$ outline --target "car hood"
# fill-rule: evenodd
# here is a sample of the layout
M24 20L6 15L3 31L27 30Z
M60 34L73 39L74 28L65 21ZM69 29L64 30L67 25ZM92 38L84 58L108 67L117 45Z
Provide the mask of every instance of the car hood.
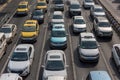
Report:
M81 49L81 53L84 55L93 56L99 54L99 50L97 49Z
M24 69L30 65L29 61L9 61L8 66L9 69L12 70L23 70Z
M8 38L12 37L12 33L5 33L5 37Z
M54 42L63 42L67 41L67 38L65 37L51 37L51 41Z
M95 16L105 16L105 12L94 12Z
M52 22L64 22L64 19L52 19Z
M86 28L86 24L74 24L73 26L76 28Z
M54 76L63 76L67 77L66 68L65 70L59 71L52 71L44 70L44 77L52 76L56 75Z
M22 34L22 37L31 37L37 34L35 33L37 32L22 32L21 36Z
M107 32L111 32L112 30L112 28L110 27L100 27L98 28L100 31Z

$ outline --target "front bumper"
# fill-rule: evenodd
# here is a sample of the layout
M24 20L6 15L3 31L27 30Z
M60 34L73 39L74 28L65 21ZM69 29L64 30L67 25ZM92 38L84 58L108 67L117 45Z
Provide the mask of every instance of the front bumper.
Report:
M67 42L65 43L50 43L50 47L52 48L63 49L67 47Z
M86 30L86 28L73 28L73 32L76 33L85 32Z

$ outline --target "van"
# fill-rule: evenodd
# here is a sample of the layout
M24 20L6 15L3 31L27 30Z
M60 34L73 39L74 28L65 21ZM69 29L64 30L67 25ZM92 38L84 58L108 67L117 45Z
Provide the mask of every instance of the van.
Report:
M5 34L4 33L0 33L0 60L1 58L6 51L7 43L5 36Z

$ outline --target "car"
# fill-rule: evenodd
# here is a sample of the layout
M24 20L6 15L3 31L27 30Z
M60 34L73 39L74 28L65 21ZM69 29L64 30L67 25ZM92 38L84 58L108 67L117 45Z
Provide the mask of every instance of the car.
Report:
M73 19L72 28L74 33L76 33L85 32L86 30L86 23L83 17L84 16L74 16Z
M62 76L57 75L59 76L48 76L48 78L44 80L67 80L66 77Z
M35 42L37 39L38 34L39 36L39 25L37 20L26 20L22 28L21 33L21 39L24 43L24 41L27 42Z
M32 18L33 20L37 20L39 23L43 23L44 21L44 14L43 10L34 10L32 14Z
M27 15L29 11L29 8L28 1L21 1L18 6L16 13L18 15Z
M53 26L53 24L64 24L64 16L62 12L60 11L54 11L51 21L50 26Z
M89 9L96 4L94 2L93 0L83 0L83 6L85 9Z
M12 57L11 55L8 62L7 71L11 73L16 73L20 75L21 76L27 76L30 72L31 66L33 61L34 55L34 46L31 44L19 44L19 46L18 44L12 53Z
M93 29L95 32L97 36L102 37L108 37L112 38L113 32L112 28L110 23L106 17L96 17L94 20L93 25Z
M12 42L12 41L15 36L17 32L17 26L14 24L5 24L0 28L0 32L3 32L5 35L5 37L8 43L11 42Z
M104 10L102 6L98 5L93 5L90 10L90 16L93 21L96 17L102 16L105 17L106 15Z
M0 80L22 80L24 79L17 74L13 73L4 73L0 75Z
M61 27L63 28L60 27L56 27L58 28L52 28L50 39L50 47L54 49L55 48L59 49L63 49L67 48L67 36L65 28Z
M50 77L51 76L63 76L65 80L67 77L67 69L68 65L66 63L66 57L65 53L61 50L50 50L46 52L44 59L44 65L42 66L43 68L43 78L42 76L43 80ZM51 77L52 80L54 80L52 78L54 77ZM59 78L62 79L62 77Z
M54 10L59 11L64 11L64 4L63 0L53 0L54 6Z
M80 16L81 14L81 8L80 4L77 0L71 1L73 0L70 1L69 12L69 16L71 17L76 16Z
M99 46L96 39L95 38L94 34L90 32L82 32L84 33L80 33L79 43L78 47L78 51L80 59L82 62L98 62L99 58L99 56L100 52L98 48Z
M6 53L7 45L7 41L5 37L5 34L4 33L0 33L0 60L5 53Z
M102 70L99 70L95 71L90 71L86 79L87 80L112 80L110 76L107 71Z
M44 12L44 13L47 12L47 3L44 1L39 1L36 6L37 11L38 10L42 9Z
M114 44L112 48L112 57L115 62L116 65L118 69L117 69L120 73L120 44Z

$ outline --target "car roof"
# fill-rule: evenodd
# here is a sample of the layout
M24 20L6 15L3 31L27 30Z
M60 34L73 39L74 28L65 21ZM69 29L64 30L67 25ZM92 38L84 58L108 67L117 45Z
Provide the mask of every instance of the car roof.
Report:
M64 80L64 76L48 76L48 80Z
M83 16L74 16L74 19L84 19Z
M21 44L17 45L14 51L15 52L28 52L30 46L34 46L31 44Z
M14 73L5 73L0 76L0 80L17 80L17 79L19 75Z
M26 20L24 24L24 26L36 26L37 22L37 20Z
M3 28L10 28L13 27L11 26L15 24L4 24L2 27Z
M63 60L63 58L64 52L61 50L51 50L47 51L47 59L50 60Z
M96 41L94 34L89 32L82 32L84 33L80 33L81 40L84 41Z
M111 80L110 76L109 75L107 72L108 71L90 71L91 79L92 80Z
M102 21L106 22L109 22L107 18L105 17L97 17L95 18L99 21L97 22L104 22Z
M54 11L53 15L61 15L63 13L60 11Z
M28 3L28 1L22 1L18 4L21 5L27 5Z
M5 33L0 32L0 40L4 34Z

